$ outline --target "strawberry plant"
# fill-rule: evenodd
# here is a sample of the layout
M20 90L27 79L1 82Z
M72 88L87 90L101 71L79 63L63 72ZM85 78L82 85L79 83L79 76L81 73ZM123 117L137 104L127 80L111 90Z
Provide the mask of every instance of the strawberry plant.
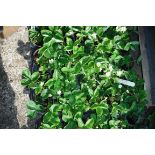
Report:
M39 47L35 61L36 66L37 64L37 70L31 73L29 69L25 69L22 74L23 78L21 82L22 84L35 92L35 100L27 102L28 112L28 116L33 119L40 115L42 116L42 121L39 128L52 128L79 129L97 128L101 129L118 128L147 128L144 123L145 106L147 102L146 98L146 94L143 88L143 80L139 78L135 71L133 69L133 59L130 54L139 48L139 42L135 40L130 40L130 32L134 30L123 27L113 27L105 26L101 27L97 26L50 26L48 27L40 27L36 30L32 29L29 32L30 41Z

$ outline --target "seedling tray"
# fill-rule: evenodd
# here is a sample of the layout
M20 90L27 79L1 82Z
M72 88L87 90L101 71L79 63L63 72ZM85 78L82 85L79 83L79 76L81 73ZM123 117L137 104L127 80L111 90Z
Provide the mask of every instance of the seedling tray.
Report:
M131 66L135 69L138 74L140 79L144 78L142 79L146 80L148 78L145 78L145 69L142 68L145 68L145 65L137 65L137 59L139 56L141 52L140 51L140 50L136 52L135 52L131 55L132 57ZM30 68L31 72L33 72L38 71L38 67L35 62L37 55L39 46L33 45L31 45L31 63ZM34 92L31 89L30 95L30 99L35 101L36 97ZM145 89L148 90L147 87L149 85L146 85L147 82L145 81ZM42 122L42 117L40 117L39 122L39 124ZM144 53L142 52L142 57L144 60L144 56L143 54L145 54L145 50ZM51 98L49 99L46 100L47 103L50 102ZM90 112L90 114L88 110L88 113L86 115L90 115L91 114L91 110ZM142 49L142 47L141 47L143 43L141 43L140 46L141 51ZM153 100L149 100L149 104L153 103L151 101ZM38 122L37 120L36 126L39 126L38 123ZM61 123L63 127L63 122L61 122ZM141 35L139 39L140 39L141 42ZM136 40L135 38L134 40ZM150 75L149 73L148 75ZM130 82L129 80L128 82ZM85 116L85 114L83 115ZM60 114L61 116L61 113Z

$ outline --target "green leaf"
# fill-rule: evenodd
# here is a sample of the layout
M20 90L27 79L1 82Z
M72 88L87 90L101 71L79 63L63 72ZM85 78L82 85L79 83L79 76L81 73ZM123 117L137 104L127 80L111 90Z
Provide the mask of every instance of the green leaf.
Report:
M140 55L137 60L137 63L139 66L142 60L142 55Z
M48 27L50 31L54 31L55 27L56 26L48 26Z
M78 51L78 46L73 46L73 52L75 55Z
M52 117L50 116L52 116L51 112L47 112L44 116L43 119L43 123L48 124L50 124L51 126L52 122Z
M66 67L64 67L60 70L64 73L70 72L70 69Z
M139 41L132 41L130 42L131 46L131 50L136 50L139 46Z
M51 115L52 120L51 121L53 125L53 127L56 127L60 125L60 120L58 116L59 115Z
M79 39L75 41L73 45L76 46L80 44L81 40L82 39Z
M131 48L131 44L129 43L127 43L124 48L125 51L127 51Z
M100 85L98 85L96 89L94 91L94 95L92 96L97 97L99 95L100 87Z
M41 55L43 54L46 49L47 51L48 46L47 45L49 44L45 44L44 46L39 49L38 53Z
M42 123L40 128L43 129L52 129L52 127L48 124L46 124Z
M64 38L63 39L63 34L61 29L58 29L56 32L55 37L54 35L55 39L62 41L60 42L63 42Z
M66 41L68 46L73 46L73 42L71 38L67 38Z
M83 65L87 64L92 58L91 56L85 56L81 58L80 61L82 64Z
M113 43L112 40L108 39L110 38L105 37L103 40L102 46L103 44L103 50L107 52L107 51L111 51L113 47Z
M48 89L44 89L41 93L41 97L45 98L44 99L48 98Z
M96 110L97 116L101 117L103 114L103 109L101 107L97 107ZM105 115L105 114L104 113L104 115Z
M73 47L72 49L72 46L67 46L63 49L66 51L72 51Z
M43 123L48 124L52 127L50 128L55 128L60 124L60 120L58 116L59 115L52 114L51 112L47 112L44 116L43 119Z
M103 27L98 27L97 31L97 35L101 37L102 37L103 33Z
M79 128L83 128L84 124L81 118L80 118L78 119L77 120L78 126Z
M136 50L139 45L139 42L137 41L133 41L129 42L125 45L124 50L129 51L127 50L131 50L130 49L134 51L135 50Z
M52 56L51 51L50 53L50 49L46 49L43 54L46 58L51 58Z
M55 112L61 111L62 107L62 105L58 104L54 104L48 109L53 113L57 113Z
M65 112L63 110L62 117L63 121L67 122L73 118L71 111Z
M84 52L84 46L81 46L78 50L78 54L83 54Z
M31 110L40 111L44 110L43 109L43 107L39 104L38 104L33 101L29 100L27 103L27 108Z
M77 46L73 46L73 53L72 58L76 58L83 54L84 54L84 46L79 47Z
M74 74L76 74L80 73L81 67L82 67L80 62L77 62L75 66L74 67Z
M48 88L52 87L54 84L54 80L53 79L49 79L45 84L45 86L48 86Z
M109 108L107 103L101 102L100 104L96 103L94 103L91 107L92 110L99 108L106 109L107 110Z
M44 37L49 37L50 36L51 37L52 36L52 32L49 30L42 30L41 33Z
M30 108L27 112L27 117L32 118L30 119L35 119L37 116L37 111L35 110L30 110Z
M87 88L90 96L93 96L94 92L93 93L93 89L91 89L88 85Z
M64 55L59 57L59 62L63 65L68 63L70 58L67 54L62 54Z
M54 90L57 91L61 90L62 83L60 79L57 79L54 83Z
M23 78L31 78L31 73L29 69L26 69L22 71L22 74Z
M62 43L64 41L60 39L57 39L56 35L55 38L52 38L52 42L55 43Z
M51 39L51 37L47 36L45 37L44 37L43 41L44 43L48 43Z
M111 115L113 118L117 118L119 115L119 110L116 106L112 108Z
M116 35L114 38L114 42L116 43L120 41L121 41L122 37L120 35Z
M119 125L121 121L119 120L111 120L110 119L109 124L111 128L117 128L115 129L119 128Z
M39 76L39 72L35 72L31 75L31 79L34 83L34 81L38 80Z
M43 88L44 82L40 82L39 84L36 84L35 89L35 93L36 95L40 94Z
M84 124L82 120L82 113L81 112L77 112L74 117L74 118L77 122L78 123L78 127L81 128L85 125Z
M33 29L30 29L29 32L29 37L30 41L34 44L38 44L42 41L42 37L40 33L40 32L37 31Z
M37 95L41 93L43 87L41 85L37 85L35 89L35 94Z
M77 112L74 117L75 119L76 120L82 117L82 112Z
M113 44L111 40L107 45L107 49L110 50L112 50L113 46Z
M93 128L94 123L94 119L93 118L89 118L91 119L88 119L84 126L89 129Z
M71 91L67 91L69 92L64 92L64 96L65 98L69 98L71 95L72 94Z
M31 80L29 79L23 79L22 78L21 83L23 86L28 86L31 82Z
M56 69L55 68L53 75L53 79L56 80L59 78L60 78L59 75L59 71Z
M75 121L71 120L70 120L66 126L63 128L68 129L76 129L77 127L77 125Z
M94 61L90 61L88 64L89 69L94 67Z

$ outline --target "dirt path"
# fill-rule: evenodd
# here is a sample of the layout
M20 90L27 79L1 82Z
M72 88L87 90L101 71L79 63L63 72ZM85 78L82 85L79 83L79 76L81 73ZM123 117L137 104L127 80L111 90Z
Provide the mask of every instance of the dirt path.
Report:
M20 83L21 77L21 73L24 68L29 66L28 65L30 48L28 41L28 33L26 27L19 27L17 31L13 34L7 38L2 40L0 44L0 97L0 128L29 128L28 121L26 115L26 106L25 102L30 99L28 93L24 92L24 88L22 87Z

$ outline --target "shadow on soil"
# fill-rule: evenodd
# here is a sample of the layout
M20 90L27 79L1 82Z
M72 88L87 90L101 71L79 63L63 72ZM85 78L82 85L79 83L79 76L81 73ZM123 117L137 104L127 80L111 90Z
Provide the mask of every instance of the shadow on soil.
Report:
M17 109L15 105L14 106L15 94L10 84L10 82L6 73L4 70L4 69L1 56L1 48L0 50L0 129L17 129L19 128L19 124L17 118Z
M1 55L1 46L0 48L0 129L19 129L19 123L17 117L17 108L14 104L15 98L15 93L12 88L10 83L12 82L10 81L9 80L7 74L4 69L3 65L3 61ZM28 61L30 67L30 55L27 53L29 53L31 48L30 49L30 44L28 41L26 44L22 41L20 40L19 39L18 44L17 52L21 55ZM27 126L22 126L21 129L30 129L35 128L34 121L32 121L28 119ZM27 89L26 91L24 88L23 93L27 93ZM1 40L0 43L0 47L2 43L2 41Z
M30 45L30 43L29 42L25 43L21 40L20 41L19 39L18 44L17 52L25 58L23 59L26 59L30 64L30 54L29 54L31 50Z
M21 39L20 41L19 39L18 44L17 52L24 57L24 60L25 58L28 62L29 68L31 68L31 54L30 56L31 52L31 47L29 42L24 43ZM33 120L28 119L27 124L27 126L20 127L23 129L27 129L27 128L31 129L35 128L35 121ZM26 88L24 88L23 93L25 94L29 94L29 97L31 95L29 90Z

